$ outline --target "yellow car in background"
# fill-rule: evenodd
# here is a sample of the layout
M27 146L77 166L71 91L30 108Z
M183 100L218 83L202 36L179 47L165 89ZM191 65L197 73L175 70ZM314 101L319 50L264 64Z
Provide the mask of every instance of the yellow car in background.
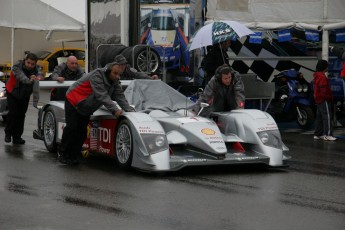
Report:
M79 66L83 69L85 68L85 50L81 48L57 48L52 51L42 51L36 52L36 56L37 55L39 60L38 60L37 64L42 68L43 75L46 77L51 73L58 64L58 58L66 58L72 55L77 57Z
M9 63L5 63L7 64L0 64L0 81L5 82L7 81L10 75L11 69L11 64Z

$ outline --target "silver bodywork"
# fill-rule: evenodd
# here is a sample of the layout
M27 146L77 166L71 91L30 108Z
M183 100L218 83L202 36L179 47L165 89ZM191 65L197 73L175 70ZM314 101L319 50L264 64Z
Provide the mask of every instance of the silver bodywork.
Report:
M277 126L273 118L268 114L259 110L236 110L225 113L214 113L211 118L198 117L188 111L189 102L186 103L186 99L183 95L181 103L188 107L171 110L167 109L169 102L164 101L164 106L159 107L159 99L164 100L164 95L156 99L158 103L149 102L145 96L155 94L147 88L146 92L135 86L131 83L127 88L125 94L130 104L134 105L138 111L140 106L142 112L134 112L126 113L118 120L104 108L98 109L91 118L92 125L91 130L95 131L98 145L96 151L91 150L89 142L85 142L84 147L94 153L104 153L110 156L115 156L116 152L111 146L116 145L117 127L124 119L129 123L132 140L132 154L131 167L144 171L175 171L187 166L206 165L224 165L254 163L264 164L275 167L285 166L288 158L283 152L289 150L283 143ZM64 117L64 103L52 101L39 109L38 128L34 133L34 138L43 139L44 135L43 130L45 114L49 107L54 111L56 119L56 132L55 139L58 144L61 140L62 128L65 124ZM145 88L148 84L157 89L164 87L165 83L159 81L141 80L134 80ZM169 98L173 98L171 89L161 89ZM129 95L128 90L141 94L140 98ZM178 102L172 101L172 105L177 106ZM150 107L142 106L144 101ZM104 120L113 126L105 125ZM104 135L106 130L112 134Z
M7 115L8 111L7 100L6 94L5 83L4 84L1 80L0 83L0 116L4 116L3 117Z

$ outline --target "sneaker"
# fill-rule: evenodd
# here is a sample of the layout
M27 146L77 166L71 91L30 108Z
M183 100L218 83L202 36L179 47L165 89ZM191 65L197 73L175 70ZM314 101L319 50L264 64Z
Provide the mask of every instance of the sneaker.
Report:
M324 136L320 136L314 135L313 139L316 140L324 139Z
M58 160L61 164L68 165L72 165L72 164L71 160L61 155L58 156Z
M20 145L25 144L25 140L21 138L15 138L17 139L13 139L12 143L15 144L19 144Z
M11 141L11 136L9 135L5 135L5 141L6 143L10 143Z
M324 135L323 140L328 141L334 141L338 138L336 138L332 136L325 136Z

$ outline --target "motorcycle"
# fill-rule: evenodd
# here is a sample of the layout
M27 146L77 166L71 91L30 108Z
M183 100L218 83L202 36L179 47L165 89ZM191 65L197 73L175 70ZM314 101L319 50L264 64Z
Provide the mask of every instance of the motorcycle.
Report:
M314 113L312 107L312 97L310 83L306 81L302 74L294 69L290 69L281 72L274 76L275 88L275 97L272 102L268 111L269 111L276 121L291 121L295 120L300 128L305 129L309 129L313 125L315 118Z

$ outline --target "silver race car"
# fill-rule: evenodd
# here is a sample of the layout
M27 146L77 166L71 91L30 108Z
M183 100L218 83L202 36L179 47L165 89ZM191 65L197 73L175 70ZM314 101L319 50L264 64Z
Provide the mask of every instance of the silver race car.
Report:
M137 112L130 112L117 119L102 107L92 115L88 127L88 135L83 147L84 153L106 154L114 158L119 166L125 168L133 168L143 171L175 171L187 166L206 165L224 165L254 163L264 164L275 167L287 166L286 161L290 158L283 153L289 149L283 144L277 125L272 117L267 113L257 110L234 110L230 112L214 113L212 119L193 115L189 110L193 106L193 102L162 81L142 80L132 80L128 85L125 91L125 95L130 104L134 106ZM48 151L55 152L60 141L65 123L64 117L64 101L51 101L38 110L38 129L34 131L34 138L43 140Z
M2 116L3 121L6 121L7 119L8 110L7 99L6 93L5 84L4 82L0 81L0 116ZM1 71L0 73L0 78L3 73Z

